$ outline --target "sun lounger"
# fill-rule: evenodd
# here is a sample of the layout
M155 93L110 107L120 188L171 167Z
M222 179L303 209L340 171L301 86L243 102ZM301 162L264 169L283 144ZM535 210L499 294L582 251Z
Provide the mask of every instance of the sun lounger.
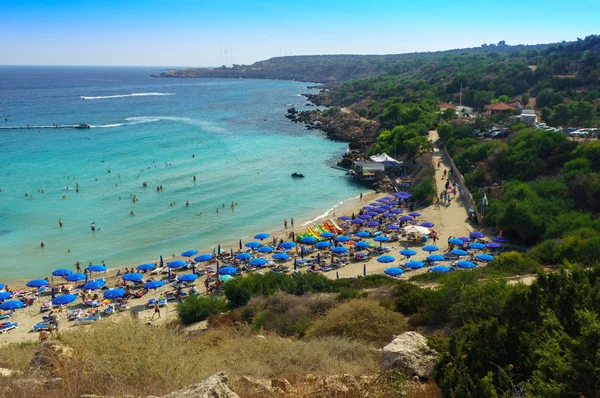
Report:
M149 299L147 303L147 307L149 308L154 307L154 306L156 303L157 299L155 298L149 298Z
M71 311L71 312L68 316L68 321L72 321L78 319L81 313L81 309L75 309Z
M45 322L41 322L34 325L33 324L32 331L34 332L38 332L42 330L48 330L50 329L50 325L52 325L53 328L56 328L56 324L55 323Z
M100 302L89 299L84 301L85 304L92 307L97 307L101 305L101 303Z
M0 315L0 320L3 320L11 318L12 314L8 313L6 314L4 314Z
M52 303L53 302L44 302L40 304L42 305L41 306L40 311L43 312L51 310L53 306Z
M167 303L167 302L166 298L162 298L164 299L159 299L158 301L158 305L161 307L166 305Z
M126 301L126 303L119 303L118 306L118 310L121 311L127 310L129 309L129 305Z
M156 268L150 272L150 275L156 275L162 272L162 270L166 267L158 267Z
M9 331L18 327L20 323L16 322L9 322L11 321L7 322L0 323L0 333L5 333Z
M89 316L81 318L79 318L76 320L77 324L82 324L89 323L97 321L101 319L100 315L95 315L97 316Z
M328 272L332 270L332 267L328 266L324 266L326 267L322 267L321 270L323 272Z

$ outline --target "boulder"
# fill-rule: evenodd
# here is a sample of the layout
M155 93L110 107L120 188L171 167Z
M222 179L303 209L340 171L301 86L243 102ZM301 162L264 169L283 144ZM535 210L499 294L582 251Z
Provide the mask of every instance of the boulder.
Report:
M36 350L30 363L30 369L35 370L39 369L50 370L55 368L59 364L69 361L72 355L72 349L63 345L56 341L46 341L41 343L38 349Z
M285 392L289 392L292 390L292 386L290 382L287 379L283 378L276 378L271 381L271 387L275 389L275 388L279 388Z
M417 376L422 380L428 380L434 376L434 368L438 361L440 356L436 351L429 348L426 341L425 337L418 333L410 331L395 337L393 341L384 347L382 352L381 365L384 370L395 368L400 370L410 377Z
M222 372L214 374L207 379L200 383L189 386L163 396L162 398L240 398L235 392L231 391L227 385L228 379L226 375Z
M273 395L271 384L268 379L260 379L249 376L241 376L239 383L245 391L252 396L263 397L267 397Z

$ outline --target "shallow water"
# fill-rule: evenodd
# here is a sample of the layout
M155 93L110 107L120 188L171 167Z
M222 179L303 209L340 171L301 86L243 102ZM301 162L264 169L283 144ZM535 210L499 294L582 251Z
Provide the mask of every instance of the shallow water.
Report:
M55 268L71 267L75 261L98 263L103 260L111 267L141 263L188 249L207 249L221 242L231 241L281 226L283 219L293 217L299 222L317 215L344 199L357 195L361 190L341 172L326 165L345 150L346 144L329 141L320 133L306 130L282 117L290 105L303 110L307 101L298 94L309 92L306 83L275 81L212 79L187 80L150 78L150 74L161 72L147 68L0 67L0 126L69 124L88 123L91 129L0 130L0 257L0 279L7 280L46 275ZM294 171L303 172L307 178L295 180L289 176ZM93 233L89 227L93 220L99 229ZM231 201L238 203L233 211L230 207ZM140 199L133 204L132 195Z

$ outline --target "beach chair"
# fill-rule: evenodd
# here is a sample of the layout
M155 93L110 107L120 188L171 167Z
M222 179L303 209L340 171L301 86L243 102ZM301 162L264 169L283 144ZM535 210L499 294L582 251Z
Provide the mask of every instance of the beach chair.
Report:
M0 334L2 334L7 332L18 327L20 323L16 322L9 322L11 321L7 322L0 323Z
M87 301L86 299L84 303L88 306L94 307L94 308L99 306L102 304L96 300L96 301L89 299Z
M12 314L10 313L4 313L6 314L1 314L0 316L0 320L10 319L12 316Z
M324 266L326 267L322 267L321 270L323 272L328 272L332 270L333 268L330 266Z
M126 303L119 303L118 306L118 310L120 311L124 311L129 309L129 303L125 302Z
M34 332L38 332L42 330L46 330L46 331L50 330L50 326L51 324L53 328L56 328L56 324L55 323L47 322L41 322L34 325L33 324L32 331Z
M150 275L156 275L160 273L161 273L164 268L165 267L158 267L156 268L150 272Z
M42 302L41 305L40 312L50 311L51 310L53 306L52 302Z
M72 321L77 319L80 317L81 313L81 309L75 309L71 311L67 318L68 321Z
M147 307L150 308L154 307L155 303L156 305L157 299L155 298L149 298L148 302L147 303Z
M165 298L161 299L159 299L158 302L159 307L161 307L166 306L167 302L167 299Z

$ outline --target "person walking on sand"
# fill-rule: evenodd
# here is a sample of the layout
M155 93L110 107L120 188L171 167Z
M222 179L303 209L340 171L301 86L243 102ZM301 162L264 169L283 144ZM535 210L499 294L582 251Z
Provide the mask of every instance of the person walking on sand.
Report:
M157 300L154 305L154 313L151 319L153 320L156 315L158 314L158 318L161 318L160 309L158 302Z
M359 200L362 201L363 197L363 193L361 191Z

